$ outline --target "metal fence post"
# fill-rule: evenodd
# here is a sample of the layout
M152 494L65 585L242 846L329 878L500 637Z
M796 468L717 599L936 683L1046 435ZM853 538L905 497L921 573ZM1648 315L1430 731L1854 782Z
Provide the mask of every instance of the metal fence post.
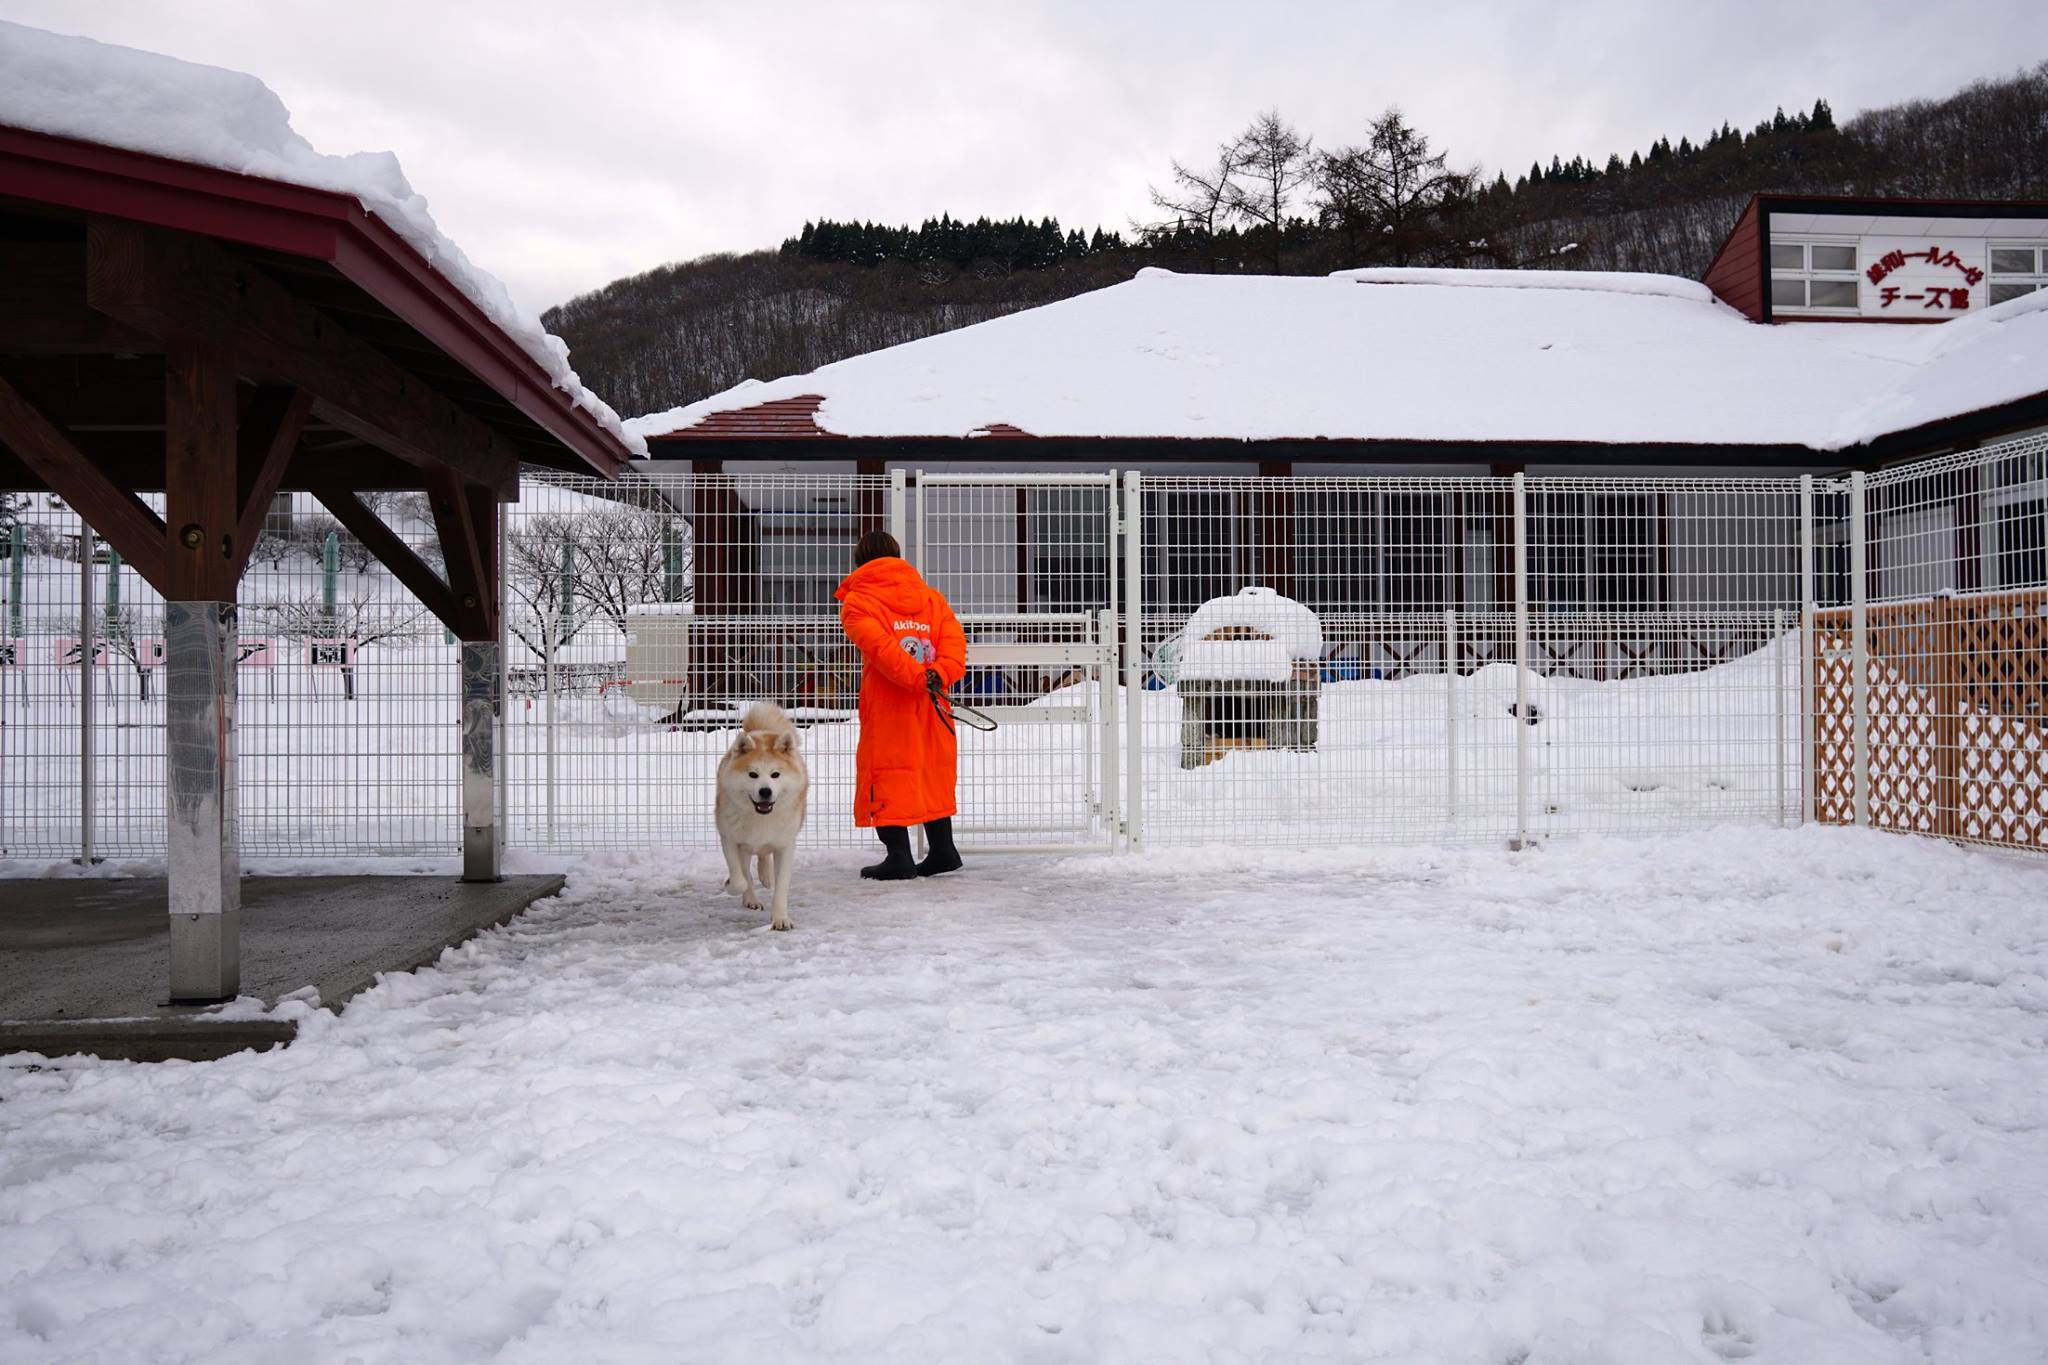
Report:
M906 472L901 466L889 470L888 476L890 481L888 518L890 532L908 559L915 563L906 539L907 521L907 487Z
M93 532L82 516L79 523L80 570L78 631L79 635L79 667L80 730L79 734L80 790L79 863L89 866L95 861L95 810L96 804L93 718L92 713L95 640L92 625L92 556Z
M1817 607L1813 497L1813 476L1801 475L1799 488L1800 552L1800 578L1801 644L1799 666L1801 791L1800 792L1801 823L1815 823L1817 782L1815 739L1815 675L1821 654L1816 632Z
M1108 843L1113 851L1117 846L1122 803L1117 704L1117 614L1114 609L1103 609L1098 613L1096 642L1102 651L1098 677L1098 704L1100 708L1099 739L1101 769L1099 777L1103 800L1102 816Z
M918 485L916 489L914 515L916 549L911 561L922 573L930 573L932 568L927 551L926 503L924 471L920 469L916 471Z
M1455 824L1458 812L1458 686L1459 680L1456 609L1448 607L1445 612L1444 637L1443 643L1446 699L1445 712L1446 819Z
M1867 599L1866 477L1860 469L1851 473L1849 518L1850 526L1851 631L1854 823L1859 827L1871 826L1870 796L1870 723L1868 615Z
M1142 640L1143 627L1142 478L1138 470L1125 471L1122 513L1126 578L1124 630L1123 634L1126 699L1126 822L1128 847L1135 852L1143 847L1143 740L1142 717L1144 674Z
M1772 689L1774 725L1774 769L1777 821L1780 826L1785 825L1787 813L1787 798L1786 764L1788 756L1786 732L1784 662L1785 622L1782 607L1772 612L1773 663L1774 671Z
M1527 562L1527 500L1525 474L1513 474L1513 572L1515 599L1516 708L1515 834L1509 846L1516 850L1527 846L1529 839L1529 811L1531 782L1530 667L1530 623Z

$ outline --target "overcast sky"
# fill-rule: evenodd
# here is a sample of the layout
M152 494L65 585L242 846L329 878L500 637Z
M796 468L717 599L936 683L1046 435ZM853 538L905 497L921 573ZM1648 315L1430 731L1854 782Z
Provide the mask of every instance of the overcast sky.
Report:
M1864 107L1932 96L2048 58L2048 12L2039 0L1804 0L1350 3L924 3L842 0L833 3L463 0L0 0L0 17L254 73L284 98L298 130L321 151L394 150L444 230L534 309L673 259L774 245L815 216L913 222L937 214L1058 216L1064 224L1121 226L1145 212L1147 182L1164 182L1170 158L1201 159L1259 109L1272 105L1322 144L1357 140L1370 117L1395 103L1457 162L1522 173L1533 159L1634 149L1828 99L1841 119Z

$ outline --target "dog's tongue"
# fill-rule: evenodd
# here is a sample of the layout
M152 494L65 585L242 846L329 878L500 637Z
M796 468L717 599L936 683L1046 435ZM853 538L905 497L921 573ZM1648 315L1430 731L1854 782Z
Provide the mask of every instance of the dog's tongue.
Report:
M769 813L773 808L774 803L772 801L766 802L757 801L753 803L758 813Z

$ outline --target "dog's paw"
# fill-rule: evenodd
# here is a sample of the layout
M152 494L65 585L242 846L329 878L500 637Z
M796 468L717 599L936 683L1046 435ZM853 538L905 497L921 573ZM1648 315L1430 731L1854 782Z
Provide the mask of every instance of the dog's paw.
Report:
M747 891L742 898L742 906L747 910L757 912L767 908L758 895L752 891Z
M771 929L777 931L786 931L793 928L793 923L787 915L782 915L775 918L771 923Z

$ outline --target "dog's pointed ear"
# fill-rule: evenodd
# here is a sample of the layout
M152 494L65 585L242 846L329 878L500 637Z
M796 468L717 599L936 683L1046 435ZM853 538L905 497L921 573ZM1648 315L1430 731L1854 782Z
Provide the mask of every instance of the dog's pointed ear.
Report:
M771 742L771 748L773 752L784 754L793 754L797 747L797 737L795 731L781 732L774 736Z

